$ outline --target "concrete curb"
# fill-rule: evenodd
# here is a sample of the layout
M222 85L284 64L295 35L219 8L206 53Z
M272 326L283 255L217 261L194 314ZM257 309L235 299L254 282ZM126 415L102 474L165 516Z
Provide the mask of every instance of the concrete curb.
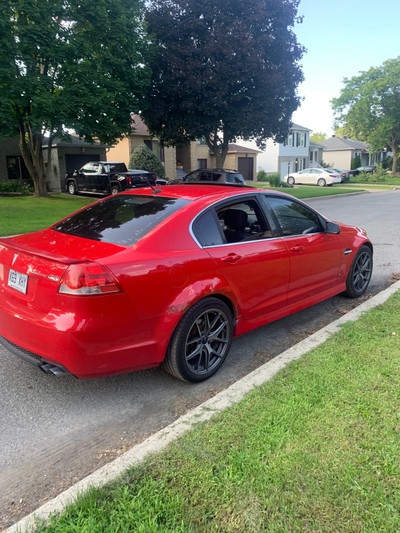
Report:
M208 420L215 414L239 402L248 392L270 380L275 374L291 362L299 358L324 342L339 330L344 323L354 321L368 311L382 304L400 288L400 280L385 290L366 301L348 313L277 356L241 379L226 389L197 407L191 410L171 424L132 448L109 464L102 467L45 504L35 511L4 531L3 533L24 533L34 526L37 520L46 520L53 512L62 512L65 506L73 501L90 487L98 487L117 478L128 468L141 462L151 454L158 453L179 437L194 427L197 423Z

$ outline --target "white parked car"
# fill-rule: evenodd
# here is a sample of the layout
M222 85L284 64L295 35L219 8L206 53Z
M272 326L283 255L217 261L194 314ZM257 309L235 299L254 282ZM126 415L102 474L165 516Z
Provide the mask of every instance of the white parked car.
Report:
M341 183L341 177L339 173L331 169L308 168L297 172L292 172L284 177L283 180L285 182L289 185L300 184L309 184L321 186L329 186L335 183Z

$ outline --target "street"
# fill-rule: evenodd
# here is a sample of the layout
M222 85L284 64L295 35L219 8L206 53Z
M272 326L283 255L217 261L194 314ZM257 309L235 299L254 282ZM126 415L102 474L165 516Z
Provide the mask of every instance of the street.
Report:
M78 380L72 377L57 378L42 373L0 347L0 369L2 380L0 403L0 529L15 522L52 497L156 431L170 423L183 413L224 389L236 380L357 305L361 302L339 296L254 331L234 341L228 358L220 372L207 381L196 385L180 382L159 369L90 380ZM400 190L314 199L307 202L328 218L365 228L374 245L374 271L367 297L381 290L400 277Z

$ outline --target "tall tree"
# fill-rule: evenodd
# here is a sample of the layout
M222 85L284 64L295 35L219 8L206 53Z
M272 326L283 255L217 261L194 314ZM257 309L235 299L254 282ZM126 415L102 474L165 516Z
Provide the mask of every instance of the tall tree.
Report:
M284 139L290 127L292 114L299 104L296 88L303 78L299 63L304 50L298 43L292 28L295 22L301 22L297 16L298 0L189 0L151 0L147 15L148 29L157 45L151 63L153 73L151 89L148 96L148 107L143 114L150 131L168 145L204 137L210 150L215 153L217 166L223 166L229 143L239 138L255 139L260 147L264 146L267 138Z
M322 132L315 132L311 134L310 139L312 142L317 143L326 140L327 136L326 133Z
M332 106L337 118L337 123L344 125L346 133L355 138L368 142L373 150L380 150L388 146L393 153L393 172L397 171L398 156L400 145L400 55L398 58L385 61L381 67L371 68L367 71L360 72L358 76L344 80L344 86L339 97L332 100Z
M130 114L141 109L143 88L148 78L148 70L143 67L143 28L141 0L47 0L2 0L0 7L0 135L18 136L21 153L35 186L35 195L47 196L47 178L43 162L42 147L44 140L49 147L49 155L54 136L68 134L68 129L72 129L90 141L97 137L101 142L111 143L130 130L131 124Z

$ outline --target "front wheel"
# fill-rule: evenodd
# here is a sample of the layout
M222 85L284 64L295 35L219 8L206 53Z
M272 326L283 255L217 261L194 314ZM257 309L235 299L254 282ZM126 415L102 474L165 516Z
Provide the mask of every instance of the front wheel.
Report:
M288 176L287 183L288 185L293 186L295 184L295 180L294 178L290 176L289 178Z
M350 268L346 283L346 288L345 295L353 298L361 296L366 290L369 284L372 275L373 261L373 256L371 248L364 244L357 253Z
M77 189L76 185L73 181L69 181L67 186L69 194L71 195L75 195L77 193Z
M164 363L165 370L174 376L184 381L193 382L200 382L212 376L222 365L229 351L233 334L233 318L229 307L219 299L213 297L209 297L194 304L181 319L171 339Z
M318 179L318 183L317 181L318 186L322 187L326 186L326 180L323 178Z

